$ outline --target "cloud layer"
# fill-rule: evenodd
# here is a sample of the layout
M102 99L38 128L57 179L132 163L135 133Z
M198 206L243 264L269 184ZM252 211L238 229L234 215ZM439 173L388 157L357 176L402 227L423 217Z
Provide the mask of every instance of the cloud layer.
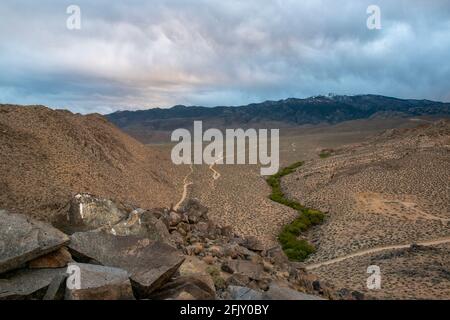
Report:
M0 103L43 104L84 113L155 107L166 107L176 104L199 105L233 105L291 97L303 97L331 92L342 94L372 93L411 98L422 98L450 101L450 2L446 0L425 1L419 0L381 0L377 1L329 0L271 0L191 0L147 1L133 0L124 2L76 0L68 1L44 1L3 0L0 5ZM81 30L67 30L66 25L66 7L76 3L81 9ZM382 30L369 30L366 26L367 8L372 3L381 7Z

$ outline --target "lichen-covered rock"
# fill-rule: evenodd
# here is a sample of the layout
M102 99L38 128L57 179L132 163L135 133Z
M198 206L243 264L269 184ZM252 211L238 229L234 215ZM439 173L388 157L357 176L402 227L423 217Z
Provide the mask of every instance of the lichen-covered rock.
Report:
M162 242L135 236L116 236L103 232L90 232L76 233L71 236L71 241L69 247L73 252L74 255L92 259L103 265L115 267L126 270L129 274L136 294L138 298L143 298L147 297L155 290L159 288L167 282L175 273L184 260L184 256L171 246Z
M117 268L89 264L75 263L71 263L70 266L78 268L80 277L79 286L71 286L67 288L65 298L68 300L133 300L134 298L131 284L130 282L128 273L124 270Z
M67 216L67 223L60 227L69 233L93 230L101 227L107 225L111 226L126 218L128 214L125 210L121 210L112 200L99 198L89 194L77 194L72 198Z
M10 214L3 210L0 210L0 273L15 269L29 261L53 251L65 245L69 240L68 236L48 224L35 220L24 215L16 214Z

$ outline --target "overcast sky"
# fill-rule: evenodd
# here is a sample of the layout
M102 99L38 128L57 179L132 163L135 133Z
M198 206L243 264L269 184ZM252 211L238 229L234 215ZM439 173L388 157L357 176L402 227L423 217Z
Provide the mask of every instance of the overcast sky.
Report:
M450 0L301 0L216 0L122 1L0 0L0 103L41 104L84 113L171 106L177 104L214 106L219 105L235 105L294 97L299 98L328 93L347 94L373 93L399 97L450 101ZM81 30L70 30L66 27L67 7L76 3L81 9ZM381 30L368 30L366 8L373 3L381 8Z

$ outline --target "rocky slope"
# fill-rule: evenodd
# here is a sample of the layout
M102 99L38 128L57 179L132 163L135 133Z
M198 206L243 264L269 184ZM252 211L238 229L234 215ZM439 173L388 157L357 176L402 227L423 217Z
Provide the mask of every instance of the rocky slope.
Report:
M0 208L21 212L43 219L50 219L65 206L73 194L80 192L89 192L115 199L134 202L139 205L150 207L168 205L177 199L181 190L180 186L184 168L176 168L172 166L170 159L159 151L145 146L122 132L99 115L90 115L84 116L60 110L51 110L42 106L30 106L24 107L8 105L0 105Z
M218 299L253 300L270 300L362 299L362 294L345 289L334 290L306 272L300 265L288 262L278 246L264 251L262 244L254 237L240 237L233 233L230 227L217 225L208 218L208 209L192 198L178 211L163 209L141 209L130 204L120 203L88 194L78 194L72 198L59 226L67 235L51 226L19 214L0 211L0 299L86 300L145 299L209 300ZM11 226L22 231L11 234ZM25 237L34 233L38 237Z

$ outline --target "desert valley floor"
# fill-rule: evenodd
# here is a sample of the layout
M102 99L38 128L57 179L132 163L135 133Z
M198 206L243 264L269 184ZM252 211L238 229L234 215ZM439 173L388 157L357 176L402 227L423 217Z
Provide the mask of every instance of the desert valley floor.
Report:
M325 224L311 230L304 236L317 247L317 252L304 262L305 267L333 286L358 290L373 298L450 298L450 276L448 268L450 264L450 147L449 122L444 122L424 131L421 127L431 123L425 119L354 120L340 125L299 128L285 131L280 140L280 155L282 166L301 160L307 161L297 172L283 179L282 187L289 196L308 206L328 212ZM268 248L275 245L276 237L281 227L294 219L297 213L291 209L268 199L270 189L256 166L222 165L197 165L190 168L184 179L185 193L196 198L209 207L212 218L222 225L232 225L238 234L258 236ZM368 290L366 286L367 267L371 265L377 265L381 268L382 286L380 290ZM319 157L320 150L326 150L332 154L324 159ZM156 145L163 151L170 152L170 145Z

